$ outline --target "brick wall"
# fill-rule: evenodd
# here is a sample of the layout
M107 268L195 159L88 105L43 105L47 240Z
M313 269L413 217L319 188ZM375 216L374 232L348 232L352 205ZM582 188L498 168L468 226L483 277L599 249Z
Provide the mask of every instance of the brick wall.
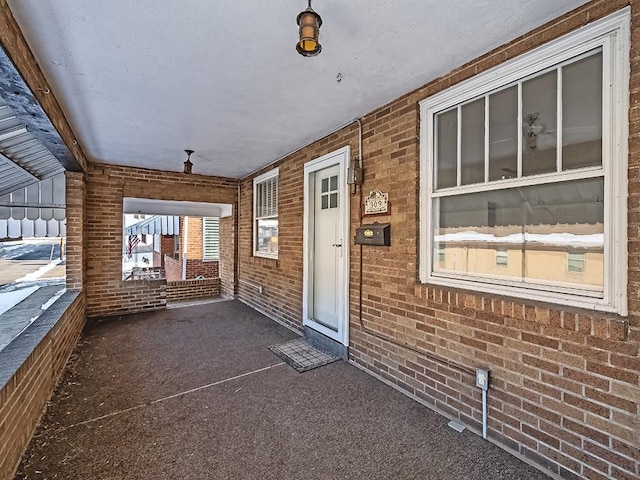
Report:
M191 260L187 259L186 272L186 279L194 279L198 276L202 276L208 279L219 277L219 261L208 261L204 262L200 260ZM182 280L182 274L183 264L182 260L173 258L165 255L165 273L167 282L172 281Z
M120 167L103 164L91 164L87 177L87 228L85 233L87 238L87 314L91 316L106 315L163 308L166 303L166 287L163 281L123 281L121 277L122 197L152 198L151 199L236 204L237 182L231 179L126 167Z
M217 278L219 275L219 270L218 261L203 261L203 222L202 217L188 217L187 249L186 279L193 279L198 276L203 276L206 278ZM182 279L182 260L180 260L180 272L178 277L175 276L175 266L170 267L172 271L171 278L177 279ZM183 255L183 247L184 237L182 233L179 237L180 247L178 257L181 259ZM180 231L184 233L184 217L180 218Z
M188 224L187 247L187 259L202 259L203 253L202 234L203 236L202 217L189 217ZM181 237L181 239L185 237Z
M198 276L202 276L206 278L218 278L219 274L219 261L207 261L187 259L187 263L186 274L187 279L193 279Z
M175 241L173 235L160 235L160 250L153 252L153 266L160 266L162 269L165 266L164 261L165 254L171 257L174 255Z
M220 249L219 272L219 276L221 280L221 292L223 296L232 297L235 295L235 269L236 243L235 239L236 227L235 211L234 216L226 217L220 219Z
M211 279L177 281L167 282L166 290L167 294L167 301L171 301L202 298L205 297L215 297L219 296L221 291L219 278L209 278Z
M362 317L366 331L359 322L359 247L350 246L350 349L351 361L412 397L478 430L481 417L479 391L474 386L473 370L482 365L492 370L492 387L489 393L489 439L565 478L639 478L640 423L638 418L640 355L640 142L640 108L636 106L640 98L640 1L596 0L483 56L363 117L365 193L374 188L390 193L391 215L376 220L391 223L392 247L367 247L361 251L364 271ZM630 312L627 318L433 286L418 284L418 229L419 128L418 101L629 4L633 7L629 179L629 270L628 299ZM303 163L349 144L357 154L357 128L351 125L295 153L275 164L279 167L279 260L252 257L252 178L242 179L240 197L238 298L293 328L301 329L302 269ZM351 202L352 229L359 224L358 201ZM262 295L256 286L264 286Z
M59 319L37 344L33 350L11 378L0 390L0 417L1 421L0 436L0 479L12 479L24 451L29 443L53 390L59 379L76 342L85 323L85 295L80 293L71 301L66 303L64 296L29 327L32 339L38 336L41 329L47 330L47 317L60 315ZM28 342L32 340L26 336L15 341L13 350L17 349L15 342Z
M164 259L165 277L168 283L169 282L182 280L182 261L169 256L165 254Z
M84 231L86 218L85 217L86 187L84 173L66 172L66 227L67 233L66 256L66 287L70 290L80 290L84 288L86 277L86 245Z
M256 173L258 175L266 172L275 166L279 166L279 200L278 209L279 217L278 260L253 256L252 218L253 212L253 177L244 179L241 183L239 220L238 298L293 329L301 330L303 257L302 245L303 229L303 169L304 163L349 144L353 153L357 151L357 127L351 126L322 139L275 164ZM261 294L258 289L259 285L263 287ZM352 216L358 213L354 210Z

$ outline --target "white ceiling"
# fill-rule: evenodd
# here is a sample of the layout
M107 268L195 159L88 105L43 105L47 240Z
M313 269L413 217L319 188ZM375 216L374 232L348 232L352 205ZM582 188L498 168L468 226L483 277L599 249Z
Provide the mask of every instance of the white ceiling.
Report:
M306 0L236 1L169 0L55 0L7 0L12 11L89 158L93 161L181 172L186 148L193 149L194 173L240 178L300 147L492 49L580 5L586 0L391 0L372 2L368 0L316 0L312 6L323 18L320 39L322 54L306 59L295 52L297 34L296 15L307 6Z

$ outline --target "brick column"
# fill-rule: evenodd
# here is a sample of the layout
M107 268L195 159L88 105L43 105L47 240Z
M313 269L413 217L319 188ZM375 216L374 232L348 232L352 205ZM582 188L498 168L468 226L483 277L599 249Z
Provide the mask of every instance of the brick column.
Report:
M75 172L66 172L66 223L67 237L66 256L67 260L66 275L66 284L68 290L82 290L86 280L86 271L84 231L85 217L86 185L84 174Z
M236 292L235 263L237 259L236 255L235 240L235 236L236 228L235 221L237 213L234 211L234 215L220 219L220 248L219 275L221 282L221 291L222 295L229 297L235 296Z

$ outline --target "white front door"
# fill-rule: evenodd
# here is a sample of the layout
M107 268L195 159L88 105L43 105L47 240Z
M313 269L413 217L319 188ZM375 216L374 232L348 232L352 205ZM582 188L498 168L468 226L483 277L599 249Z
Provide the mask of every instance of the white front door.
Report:
M346 171L349 155L349 147L340 150L307 163L305 167L304 274L303 301L303 324L335 340L348 347L348 254L349 200L346 182Z

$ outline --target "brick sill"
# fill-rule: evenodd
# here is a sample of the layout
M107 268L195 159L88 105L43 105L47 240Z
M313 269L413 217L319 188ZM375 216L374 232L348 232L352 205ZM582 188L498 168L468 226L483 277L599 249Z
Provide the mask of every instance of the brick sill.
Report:
M52 305L44 312L16 338L0 352L0 391L10 382L18 370L49 332L56 324L69 307L80 294L79 290L67 291Z

